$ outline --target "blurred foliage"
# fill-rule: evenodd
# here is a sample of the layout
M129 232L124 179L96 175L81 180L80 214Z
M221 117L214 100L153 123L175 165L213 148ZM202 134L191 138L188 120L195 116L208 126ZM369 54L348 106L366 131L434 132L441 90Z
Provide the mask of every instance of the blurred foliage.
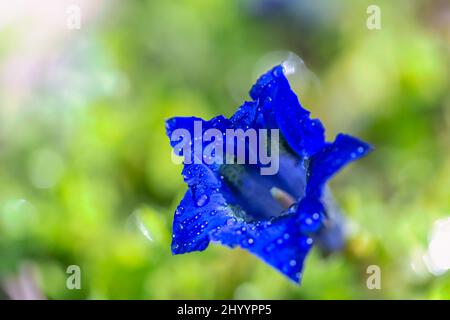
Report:
M45 62L31 85L20 89L20 94L0 88L0 280L16 275L24 263L35 266L37 287L50 299L81 299L266 298L273 299L418 298L450 299L450 273L435 277L428 272L422 261L434 220L450 216L450 37L449 4L444 1L375 1L381 8L382 30L368 30L366 25L368 1L321 1L215 0L175 1L149 0L145 1L116 1L105 3L98 14L79 30L59 31L62 35L53 48L35 47L53 58ZM181 167L171 163L169 143L164 130L164 119L177 115L194 115L208 118L220 114L228 116L247 98L247 92L258 75L287 56L288 51L302 57L309 71L306 76L294 84L302 103L324 122L329 140L338 132L354 134L373 144L376 149L370 156L344 170L331 182L336 198L350 220L351 232L346 251L323 259L315 249L306 262L303 285L297 286L248 253L212 245L205 252L174 256L170 252L172 214L186 188L180 175ZM0 61L5 65L9 58L20 55L18 42L28 32L14 25L0 29ZM82 273L82 290L66 289L66 267L73 264L80 265ZM368 290L366 268L372 264L380 265L382 272L382 290Z

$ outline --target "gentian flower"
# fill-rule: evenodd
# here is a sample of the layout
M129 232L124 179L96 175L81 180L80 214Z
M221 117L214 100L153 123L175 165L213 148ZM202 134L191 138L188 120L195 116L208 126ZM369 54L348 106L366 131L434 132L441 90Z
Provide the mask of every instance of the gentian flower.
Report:
M310 118L310 112L301 106L284 73L283 65L279 65L260 77L250 91L251 101L245 102L232 117L217 116L209 121L194 117L175 117L166 121L167 136L171 137L175 130L182 128L193 134L195 121L201 121L203 130L213 128L224 132L228 129L279 129L279 172L274 175L261 175L257 165L243 164L213 164L185 162L182 173L188 189L175 212L173 226L172 254L179 254L206 249L211 241L219 243L232 248L238 246L257 256L295 282L300 282L305 258L319 235L326 233L327 225L332 225L324 200L326 183L334 174L348 163L365 155L372 149L367 143L345 134L338 134L333 143L325 141L324 128L319 120ZM171 144L174 148L178 141L171 140Z

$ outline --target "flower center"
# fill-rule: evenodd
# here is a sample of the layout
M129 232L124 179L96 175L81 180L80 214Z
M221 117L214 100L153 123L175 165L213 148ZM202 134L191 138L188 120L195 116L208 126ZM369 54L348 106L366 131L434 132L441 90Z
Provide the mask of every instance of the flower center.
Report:
M220 170L221 178L225 186L230 191L225 193L225 197L227 201L234 210L236 216L247 221L257 221L268 220L288 214L288 208L303 198L305 193L307 166L308 163L289 153L282 153L280 156L280 168L276 175L269 176L260 174L259 167L254 165L249 165L227 164L221 166Z

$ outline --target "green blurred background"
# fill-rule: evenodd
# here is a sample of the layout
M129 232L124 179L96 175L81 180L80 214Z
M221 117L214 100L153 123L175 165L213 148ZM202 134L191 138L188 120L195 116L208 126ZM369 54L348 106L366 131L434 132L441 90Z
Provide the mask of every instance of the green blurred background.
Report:
M95 1L19 0L0 4L0 298L99 299L229 299L294 299L401 298L450 299L450 282L450 219L450 3L446 1L309 1L281 0ZM245 251L213 245L203 252L172 257L170 250L172 214L186 189L180 174L181 167L171 163L169 143L165 136L164 119L178 115L194 115L209 118L219 114L230 116L245 99L252 84L260 74L292 54L298 55L306 63L291 81L303 105L324 122L329 141L339 132L351 133L373 144L376 149L369 157L347 167L331 183L337 201L349 219L349 242L345 251L323 259L315 249L306 261L303 284L299 287ZM381 30L369 30L366 25L368 5L377 4L381 10ZM67 266L78 265L81 269L81 290L66 289ZM368 265L381 267L381 290L369 290L366 285ZM67 29L68 4L81 7L81 29Z

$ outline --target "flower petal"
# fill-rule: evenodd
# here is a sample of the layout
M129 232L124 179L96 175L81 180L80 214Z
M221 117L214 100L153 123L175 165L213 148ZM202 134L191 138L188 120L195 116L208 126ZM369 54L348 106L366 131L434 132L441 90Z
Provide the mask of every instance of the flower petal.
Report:
M206 165L186 165L183 171L183 175L189 188L176 211L173 224L173 230L172 253L177 254L194 251L203 251L208 245L210 240L209 233L213 230L226 224L227 219L233 217L233 213L227 205L227 203L220 191L221 182L217 180L215 175Z
M179 129L187 129L194 138L194 122L199 120L202 124L203 131L210 128L216 128L225 130L227 128L231 127L230 120L221 115L213 118L209 120L205 120L201 118L197 117L174 117L166 120L166 132L168 137L170 138L174 130Z
M284 74L282 65L274 68L262 76L251 89L250 94L253 99L258 102L259 108L265 116L266 124L270 127L275 127L279 129L291 148L300 156L308 156L314 154L323 147L325 142L324 129L320 121L316 119L310 119L310 112L302 107L296 95L291 89L289 83Z
M171 248L173 254L181 254L193 251L201 251L207 248L210 241L209 233L214 230L223 226L232 215L231 211L226 205L222 196L218 193L211 194L202 206L198 206L198 200L194 199L192 191L188 190L175 213L173 224L173 236Z
M230 119L231 122L234 128L245 128L252 127L254 128L257 121L257 103L252 101L253 102L246 102L241 106L239 108L236 112Z
M238 246L254 254L295 282L300 282L305 258L312 246L313 241L311 237L301 232L295 220L294 216L288 215L274 220L255 224L249 223L237 222L233 225L229 225L219 230L213 231L211 235L212 239L232 248Z
M311 158L309 169L309 178L307 184L307 194L313 197L321 197L323 189L327 180L331 178L334 174L351 161L354 161L368 154L373 149L370 145L360 140L349 135L339 134L336 138L334 142L329 144Z

